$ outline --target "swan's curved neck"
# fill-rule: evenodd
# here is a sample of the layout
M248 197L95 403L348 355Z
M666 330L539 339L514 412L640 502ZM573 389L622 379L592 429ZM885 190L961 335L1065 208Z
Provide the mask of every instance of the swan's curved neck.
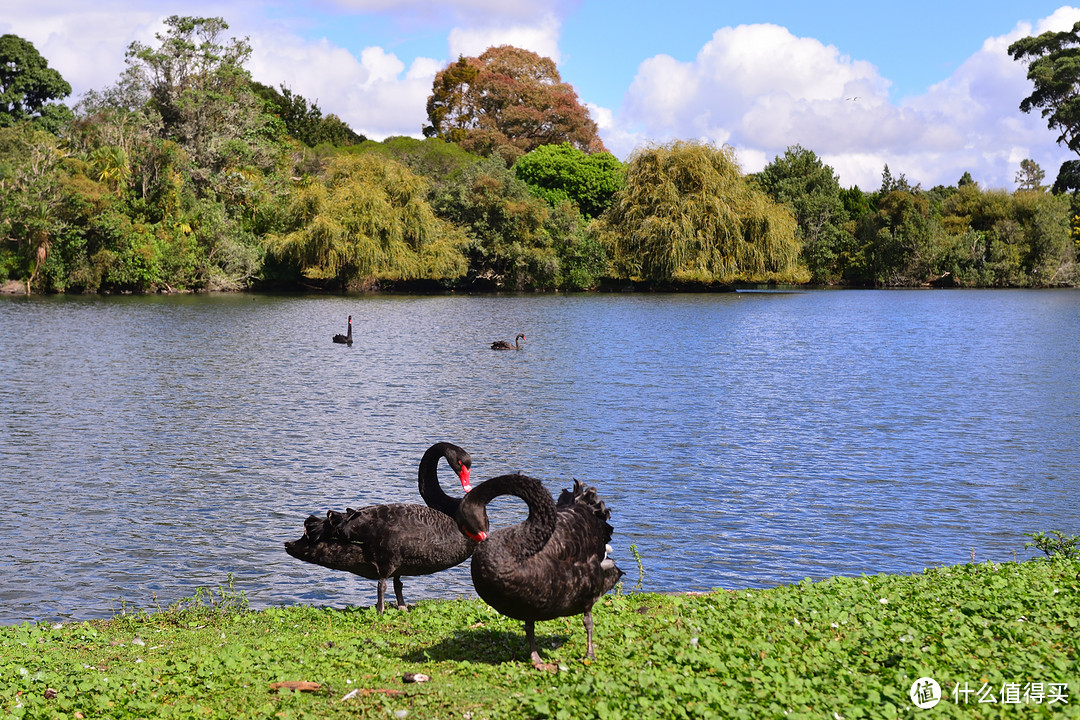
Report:
M550 493L538 479L519 474L511 474L493 478L475 487L463 500L462 504L486 506L493 498L505 495L513 495L523 500L529 506L529 514L525 521L512 528L515 536L513 551L521 557L528 557L540 551L548 542L555 530L557 519L557 511L555 503Z
M437 472L440 459L445 455L446 443L440 443L428 448L421 460L418 472L418 488L421 496L429 507L453 517L456 515L460 500L448 496L442 488L439 481Z

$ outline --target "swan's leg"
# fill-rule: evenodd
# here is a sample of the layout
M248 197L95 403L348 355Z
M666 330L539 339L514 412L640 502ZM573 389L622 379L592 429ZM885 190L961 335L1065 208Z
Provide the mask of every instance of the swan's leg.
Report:
M397 605L398 609L408 609L403 598L403 585L400 576L394 576L393 580L394 582L394 590L396 595Z
M377 591L377 600L376 609L378 614L383 614L384 610L384 599L386 587L386 582L385 578L381 578L378 580Z
M533 664L538 666L542 664L541 659L536 647L535 634L535 622L532 620L525 620L525 633L529 644L531 660Z
M590 610L584 611L583 620L587 635L587 657L591 659L595 659L593 641L593 623Z

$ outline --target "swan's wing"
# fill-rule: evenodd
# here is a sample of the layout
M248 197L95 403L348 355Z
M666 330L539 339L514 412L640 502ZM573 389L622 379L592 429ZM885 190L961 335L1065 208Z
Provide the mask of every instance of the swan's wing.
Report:
M340 536L350 542L361 544L397 555L411 556L423 553L425 547L436 545L447 537L459 545L464 539L453 519L443 513L423 505L411 504L390 504L365 507L351 512L339 528Z
M407 575L428 574L459 564L470 556L475 544L465 538L449 516L426 506L413 504L393 504L366 507L353 512L342 527L341 533L351 544L363 548L365 555L388 575L400 574Z

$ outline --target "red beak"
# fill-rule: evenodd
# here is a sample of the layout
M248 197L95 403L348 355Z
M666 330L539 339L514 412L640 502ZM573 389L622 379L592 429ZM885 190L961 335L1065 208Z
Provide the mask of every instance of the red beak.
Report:
M462 469L459 476L464 492L468 493L471 491L470 476L470 469L466 466L462 465Z
M465 531L465 533L468 537L477 542L483 542L488 536L488 532L481 530L475 534Z

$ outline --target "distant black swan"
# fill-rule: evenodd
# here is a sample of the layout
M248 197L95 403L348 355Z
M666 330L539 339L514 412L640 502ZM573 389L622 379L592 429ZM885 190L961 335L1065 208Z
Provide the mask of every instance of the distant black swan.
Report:
M464 449L449 443L437 443L426 451L420 463L418 474L418 488L427 505L407 504L374 505L343 513L329 510L325 518L310 515L305 522L305 534L298 540L285 543L286 553L301 560L378 581L376 610L381 614L384 610L386 579L392 576L398 609L405 608L401 576L427 575L458 565L472 554L476 543L462 536L454 519L461 499L451 498L442 490L437 477L439 458L443 456L460 479L463 489L468 493L471 458Z
M532 662L537 665L541 663L535 640L535 621L582 614L587 636L587 656L594 657L591 609L594 603L617 583L623 573L607 555L613 528L608 522L610 513L593 488L575 480L573 492L563 490L557 504L539 480L518 473L496 477L477 485L461 502L457 516L458 524L464 534L480 543L473 554L471 573L475 588L480 597L501 614L524 621ZM527 503L530 513L524 522L488 534L486 503L501 495L515 495Z
M352 316L348 315L348 326L347 335L335 334L332 339L334 343L346 344L349 345L353 344L352 325Z
M520 340L526 339L524 334L518 334L515 339L515 343L512 344L504 340L499 340L492 343L491 349L496 350L521 350Z

